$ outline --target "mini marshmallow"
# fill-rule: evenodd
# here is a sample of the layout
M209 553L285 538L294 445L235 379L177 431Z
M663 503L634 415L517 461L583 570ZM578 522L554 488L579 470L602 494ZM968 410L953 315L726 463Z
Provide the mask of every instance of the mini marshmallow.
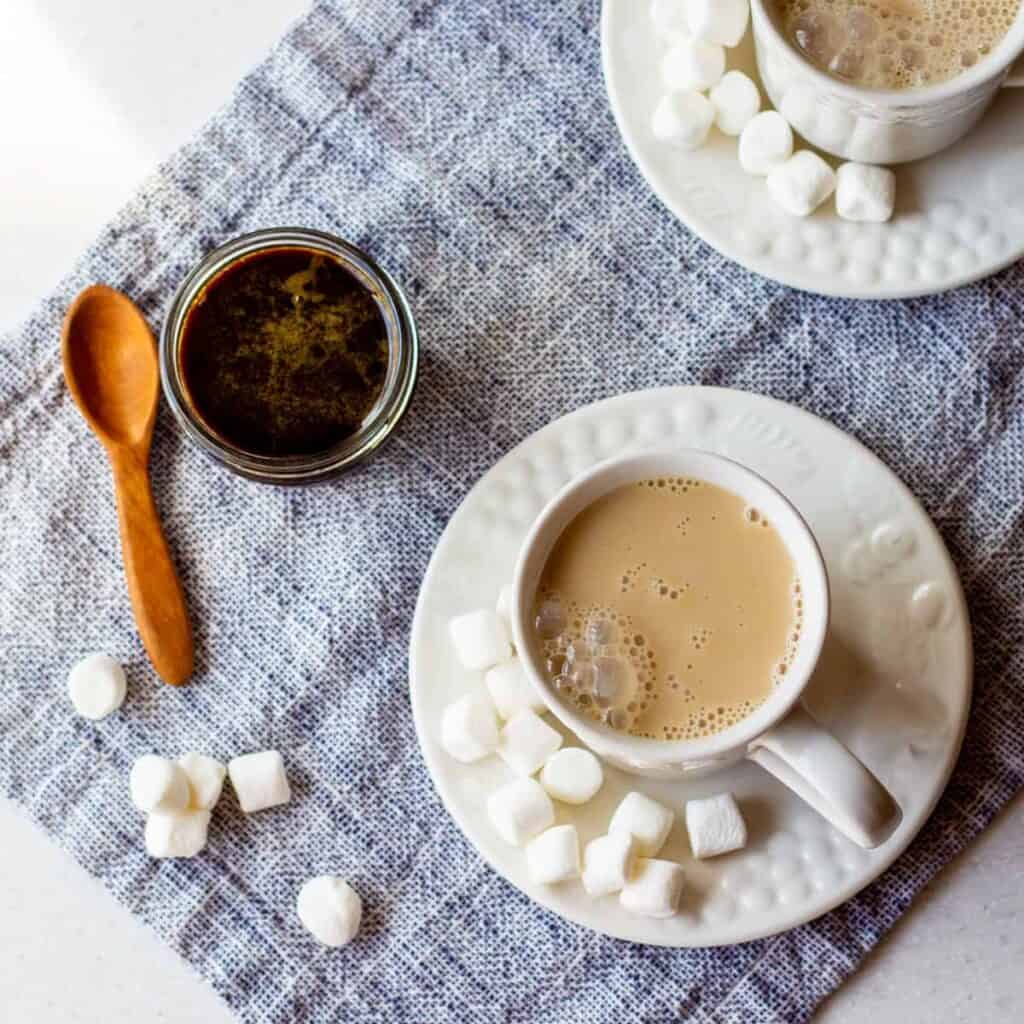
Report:
M578 877L580 872L580 863L578 833L574 824L551 827L528 843L525 850L528 869L532 880L539 884L554 884Z
M480 670L487 669L508 659L513 654L507 627L495 611L482 609L452 619L449 625L450 633L460 661L467 669Z
M566 748L552 754L545 763L540 778L541 784L550 796L567 804L580 805L589 801L600 789L604 780L601 763L593 753L581 748Z
M724 76L726 64L725 51L721 46L693 39L685 38L676 41L662 58L661 75L664 85L670 90L695 90L699 92L711 88Z
M750 11L749 0L686 0L687 25L692 36L705 42L719 44L726 47L734 47L738 45L746 32Z
M469 694L446 707L442 717L441 744L450 756L463 763L472 763L494 752L499 744L498 724L492 707L486 698L477 694Z
M894 210L896 181L894 172L887 168L857 163L845 163L839 167L836 177L836 206L839 216L849 221L882 223L891 219Z
M499 716L504 720L511 719L524 710L530 710L539 714L546 710L546 706L529 679L519 658L513 658L492 668L485 675L485 684Z
M686 0L652 0L650 9L651 17L656 29L661 33L671 39L690 35L686 6Z
M635 914L655 918L667 918L675 915L684 883L683 871L677 863L663 860L638 858L630 877L620 893L620 903L623 908Z
M644 857L653 857L658 853L666 840L674 820L673 812L644 794L635 791L628 794L622 801L614 813L608 827L609 833L626 832L634 837L637 853Z
M527 710L521 712L505 724L500 733L497 750L500 757L519 775L529 776L536 772L554 752L558 750L563 741L561 734L541 720L534 712Z
M507 784L492 794L487 803L487 811L493 825L500 836L511 845L520 846L554 824L554 810L551 800L537 781L531 778L520 778Z
M624 832L616 832L597 838L588 843L584 852L584 867L582 878L584 888L589 895L596 897L619 891L626 885L632 871L635 852L635 843L631 834Z
M146 853L155 858L187 858L195 856L205 848L211 814L207 809L171 811L154 811L148 815L145 830Z
M794 143L793 133L789 124L777 111L769 110L755 115L744 128L740 136L738 153L741 166L748 174L766 175L789 159L793 153Z
M362 913L362 900L352 887L339 877L325 875L308 879L300 889L297 900L297 912L301 922L317 941L326 946L336 948L346 945L353 939L359 929Z
M282 756L277 750L267 750L234 757L228 764L228 772L242 811L248 814L287 803L292 798Z
M726 793L708 798L688 801L685 810L686 825L693 854L698 859L708 858L743 848L747 841L746 827L732 794Z
M92 720L102 719L120 707L126 697L126 678L122 667L112 658L105 654L98 653L87 656L76 663L69 672L67 683L70 698L77 714Z
M190 795L188 779L183 770L174 762L156 755L150 754L139 757L132 765L129 781L131 798L136 807L146 813L157 811L178 811L188 808Z
M513 586L510 582L502 586L497 599L495 611L498 617L506 627L509 636L511 637L512 633Z
M792 215L800 217L808 216L830 196L836 187L836 175L832 168L818 155L808 150L802 150L794 154L788 161L771 171L767 179L767 188L774 201Z
M720 131L727 135L738 136L760 110L761 98L757 86L747 75L740 71L733 70L726 73L719 83L709 92L709 99L715 111L715 121Z
M192 809L212 810L220 797L226 772L225 765L213 758L192 751L177 761L187 778L190 792L189 805Z
M710 101L700 93L692 90L669 92L661 98L652 115L651 130L654 137L683 151L692 151L702 146L706 140L714 119L714 108Z

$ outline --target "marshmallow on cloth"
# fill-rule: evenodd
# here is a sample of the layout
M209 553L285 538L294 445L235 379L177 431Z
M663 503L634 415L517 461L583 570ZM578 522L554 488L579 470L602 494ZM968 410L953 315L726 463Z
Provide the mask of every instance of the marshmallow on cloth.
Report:
M570 824L550 828L531 840L526 847L527 864L531 879L538 884L554 884L577 877L580 873L578 836L576 827Z
M143 812L184 810L188 807L190 794L187 776L178 764L165 758L150 754L139 757L132 765L129 781L131 798L136 807Z
M552 802L538 782L531 778L519 778L505 785L490 796L487 803L487 810L491 821L499 835L511 845L520 846L552 825L555 817Z
M699 92L692 90L669 92L660 100L653 113L651 123L652 134L659 140L684 151L692 151L702 146L706 140L714 119L714 108L710 101Z
M896 183L894 172L888 168L856 163L845 163L839 167L836 177L836 206L839 216L849 221L882 223L890 219L894 211Z
M211 814L207 809L167 811L157 810L148 815L145 830L145 842L147 853L153 858L187 858L195 856L205 848Z
M688 27L691 34L697 39L731 48L736 46L741 42L746 31L750 13L749 0L685 0Z
M565 748L551 755L545 763L540 778L541 784L550 796L567 804L580 805L589 801L600 789L604 780L601 763L593 753L581 748Z
M342 947L351 941L358 931L362 914L362 900L349 884L339 877L324 875L307 880L300 889L297 900L297 912L303 926L323 945L334 948Z
M630 877L620 893L620 903L624 909L639 915L655 918L667 918L675 915L684 883L683 871L677 863L663 860L639 858Z
M582 876L583 886L588 894L596 897L619 891L625 886L631 874L635 852L634 840L631 834L624 832L614 832L588 842L584 852L584 868Z
M494 752L497 748L499 736L497 720L490 702L483 695L469 694L447 706L443 712L441 742L443 747L450 756L463 763L472 763Z
M228 763L228 773L243 812L248 814L287 803L291 798L290 788L286 775L282 755L276 749L236 756Z
M528 776L534 774L563 743L561 734L547 724L532 711L524 710L507 722L500 732L497 750L500 757L519 775Z
M721 46L693 39L686 38L675 41L661 60L661 78L666 87L671 90L692 90L701 91L711 88L724 76L726 64L725 51Z
M738 136L760 110L761 98L757 86L747 75L740 71L733 70L726 73L719 83L709 92L709 99L715 111L715 121L720 131L731 136Z
M497 599L495 611L498 617L506 627L509 636L511 637L512 629L513 585L509 583L502 585Z
M674 820L673 812L661 804L641 793L635 791L628 794L619 805L613 815L608 828L609 833L623 832L632 835L635 841L637 853L644 857L653 857L660 851L668 835Z
M507 627L494 610L482 609L452 619L449 625L450 634L460 661L467 669L478 670L487 669L508 659L513 654Z
M803 150L795 153L788 161L772 170L767 179L767 187L772 198L790 214L800 217L807 217L832 194L836 185L836 175L832 168L818 155L808 150Z
M727 793L712 797L688 801L685 810L686 825L693 854L698 859L708 858L743 848L747 841L746 826L732 795Z
M126 678L122 667L112 658L105 654L97 653L81 659L70 670L67 682L69 694L76 712L82 716L92 720L102 719L120 707L126 697Z
M789 159L793 153L794 141L791 125L776 111L768 110L755 115L743 129L740 137L738 153L741 166L747 173L755 175L766 175Z
M499 716L504 720L512 718L521 711L526 710L542 713L546 710L546 706L530 681L520 660L513 658L488 670L485 676L485 684Z
M220 797L227 768L214 758L191 751L177 761L187 778L190 792L189 807L193 809L212 810Z

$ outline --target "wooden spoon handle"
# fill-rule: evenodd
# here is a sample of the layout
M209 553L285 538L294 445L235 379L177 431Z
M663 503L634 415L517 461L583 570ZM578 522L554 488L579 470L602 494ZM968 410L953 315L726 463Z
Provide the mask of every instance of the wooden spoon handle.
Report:
M127 448L110 448L110 456L113 470L123 559L128 590L138 630L153 667L163 680L176 686L187 681L193 670L193 639L183 592L164 537L151 491L147 466L148 452L143 453Z

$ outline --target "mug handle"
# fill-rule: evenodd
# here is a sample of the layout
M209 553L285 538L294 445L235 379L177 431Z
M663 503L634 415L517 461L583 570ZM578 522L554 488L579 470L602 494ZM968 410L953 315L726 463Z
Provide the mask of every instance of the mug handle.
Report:
M893 797L856 757L798 704L781 723L754 740L749 746L748 756L793 791L851 840L866 849L874 849L890 837L902 819L902 812Z

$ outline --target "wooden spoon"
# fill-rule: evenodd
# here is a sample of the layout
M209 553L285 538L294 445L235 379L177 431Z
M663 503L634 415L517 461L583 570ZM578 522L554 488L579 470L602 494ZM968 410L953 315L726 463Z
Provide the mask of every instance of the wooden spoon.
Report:
M114 476L122 551L128 590L140 636L155 670L167 682L178 686L187 680L193 670L193 641L183 593L162 532L149 481L148 460L159 395L159 373L155 340L140 311L125 294L98 284L81 291L68 310L62 330L62 357L66 383L84 418L106 448Z

